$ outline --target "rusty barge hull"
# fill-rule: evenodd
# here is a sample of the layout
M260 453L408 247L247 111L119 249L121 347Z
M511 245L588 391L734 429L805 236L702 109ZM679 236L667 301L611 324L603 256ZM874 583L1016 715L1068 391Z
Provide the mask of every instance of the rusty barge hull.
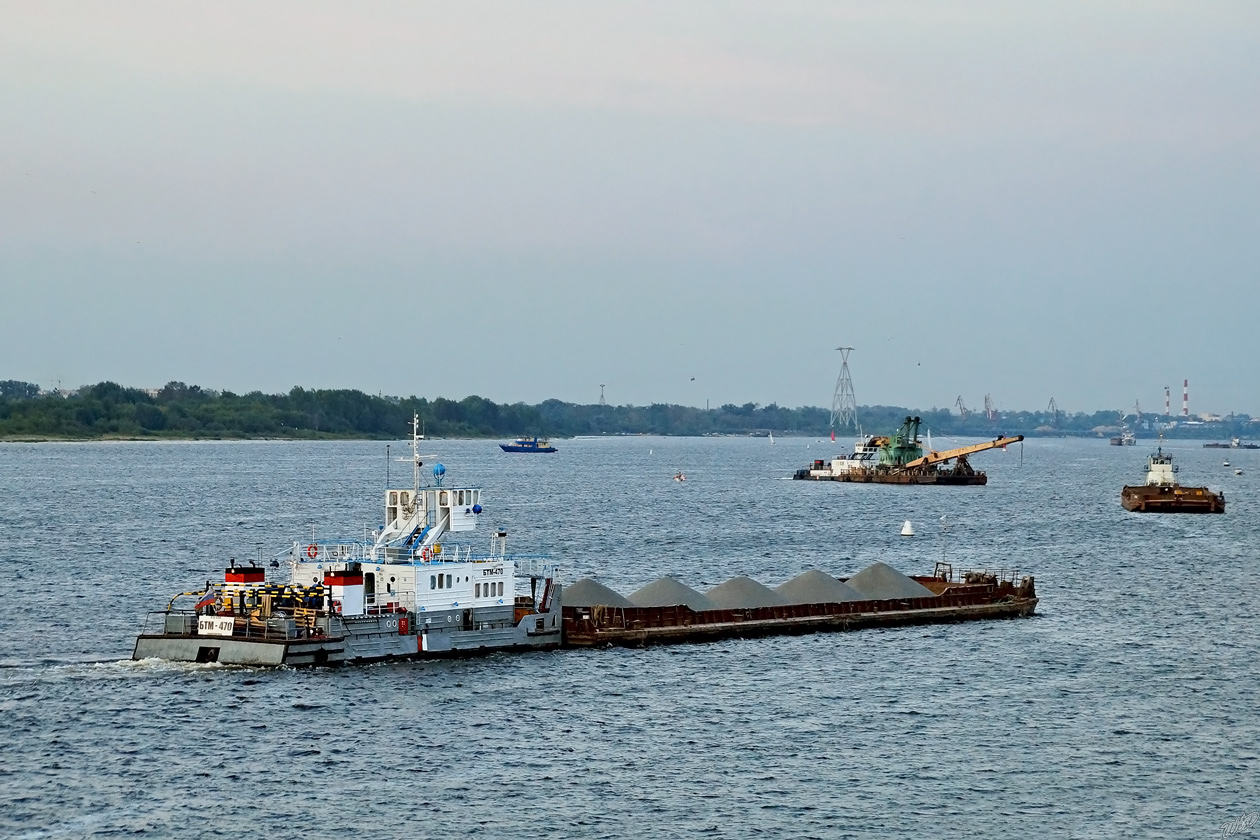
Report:
M824 461L816 461L809 467L795 471L793 479L858 483L870 483L906 485L982 486L987 484L987 474L973 469L964 462L946 470L930 466L909 468L881 466L870 468L855 468L833 473Z
M564 647L587 647L609 645L638 647L648 645L708 642L726 639L846 631L873 628L1026 617L1033 614L1039 600L1030 588L1022 591L1010 586L964 588L987 591L961 591L956 586L936 597L768 607L738 610L694 611L685 606L640 608L588 607L563 607Z
M910 485L982 486L987 484L987 475L981 471L968 474L955 474L951 472L925 470L927 471L889 471L885 472L867 471L855 471L823 479L841 482Z
M1223 514L1225 510L1225 500L1223 494L1217 493L1203 487L1191 487L1127 486L1122 489L1121 498L1121 505L1130 512L1173 513L1212 513Z

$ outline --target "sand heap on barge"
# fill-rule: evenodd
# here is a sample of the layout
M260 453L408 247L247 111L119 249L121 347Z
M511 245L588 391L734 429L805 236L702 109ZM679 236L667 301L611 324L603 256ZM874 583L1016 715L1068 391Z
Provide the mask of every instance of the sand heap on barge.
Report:
M746 578L736 578L711 590L705 598L711 608L696 610L684 603L646 606L565 603L562 612L565 647L585 647L609 644L627 646L710 641L727 638L851 630L866 628L1031 616L1038 602L1032 576L1018 578L1015 570L964 572L956 578L949 564L938 564L932 576L909 577L882 563L875 563L844 581L813 569L770 590ZM686 597L699 594L676 581L676 590ZM573 589L595 591L582 580ZM650 585L657 591L667 588L658 583ZM747 595L747 603L740 603L740 595Z
M1162 445L1147 460L1147 477L1143 486L1123 486L1121 494L1122 507L1131 512L1198 513L1225 513L1225 498L1223 493L1215 492L1205 487L1183 487L1176 480L1177 469L1171 455L1162 453Z
M901 428L890 437L871 437L857 443L852 454L841 455L831 461L815 460L810 466L794 472L793 479L895 484L930 484L971 486L987 484L987 475L972 468L967 459L968 455L1023 441L1022 434L1011 437L1000 436L992 441L943 451L932 450L924 454L919 435L921 417L906 417Z

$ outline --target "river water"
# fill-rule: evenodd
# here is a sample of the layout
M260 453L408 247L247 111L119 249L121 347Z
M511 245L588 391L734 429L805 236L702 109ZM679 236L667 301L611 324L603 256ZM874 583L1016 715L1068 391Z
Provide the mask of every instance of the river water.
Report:
M1103 441L1042 439L972 458L991 478L987 488L916 488L785 481L793 469L840 446L815 440L617 438L561 441L556 455L506 455L486 441L431 441L425 449L448 467L447 484L485 487L480 545L494 526L508 529L510 549L553 555L569 582L591 575L624 593L667 573L700 590L742 573L772 586L813 566L844 576L880 559L908 573L928 573L942 556L957 567L1014 567L1037 577L1040 611L1033 619L648 648L506 654L456 661L294 671L129 661L145 613L219 575L227 558L249 559L311 536L356 536L379 519L387 464L395 486L410 486L410 464L389 462L384 443L325 442L0 444L0 756L0 836L9 837L796 837L1217 837L1224 822L1258 811L1260 640L1257 601L1260 452L1205 450L1196 442L1171 443L1184 482L1226 489L1225 516L1137 515L1119 507L1119 487L1142 480L1147 447L1117 448ZM898 536L904 519L913 520L919 536Z

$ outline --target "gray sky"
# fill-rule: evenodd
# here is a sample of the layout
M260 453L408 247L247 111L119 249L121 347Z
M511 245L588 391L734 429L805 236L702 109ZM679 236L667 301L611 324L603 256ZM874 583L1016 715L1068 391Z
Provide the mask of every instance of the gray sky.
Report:
M236 391L345 386L395 394L595 402L603 382L610 402L829 404L839 362L836 345L848 344L859 403L979 407L988 392L1000 408L1087 410L1163 403L1163 387L1191 378L1191 411L1260 411L1260 7L1256 2L828 2L90 3L8 2L0 13L0 376L69 387L106 379L151 388L173 379Z

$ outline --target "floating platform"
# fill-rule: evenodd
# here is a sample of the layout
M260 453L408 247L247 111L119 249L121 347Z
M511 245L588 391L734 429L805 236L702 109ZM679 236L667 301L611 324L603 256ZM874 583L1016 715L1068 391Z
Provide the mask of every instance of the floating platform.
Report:
M589 647L603 645L636 646L716 641L720 639L794 634L1025 617L1033 614L1038 603L1033 577L1025 577L1018 583L983 575L977 583L956 583L940 577L916 577L910 578L935 594L928 597L900 598L697 611L683 605L663 607L565 606L562 610L564 647Z

